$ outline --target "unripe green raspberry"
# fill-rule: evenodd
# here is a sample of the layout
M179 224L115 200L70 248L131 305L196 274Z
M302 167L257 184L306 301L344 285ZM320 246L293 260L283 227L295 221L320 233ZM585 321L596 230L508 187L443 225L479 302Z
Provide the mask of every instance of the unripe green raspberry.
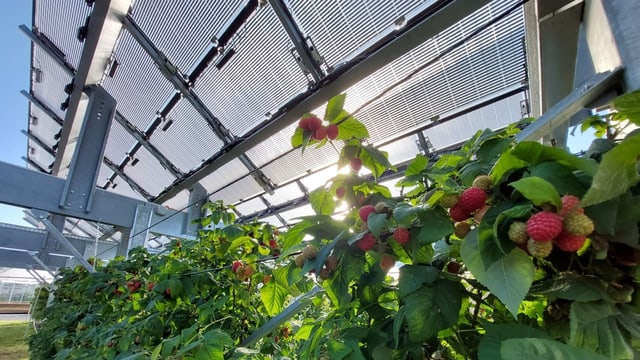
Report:
M527 242L528 238L526 230L527 227L525 222L515 221L510 225L508 232L508 236L510 240L517 244L523 244Z
M478 188L483 190L486 191L490 190L492 185L492 181L490 177L486 175L481 175L477 177L476 177L472 183L472 187Z
M450 194L446 194L442 196L439 200L439 204L444 207L446 208L450 208L454 207L457 203L460 197L460 195L458 194L452 193Z
M568 214L563 221L563 227L566 232L570 234L586 236L590 234L594 231L594 225L591 219L587 216L578 212Z
M543 258L547 257L551 252L553 248L553 241L541 242L530 239L527 242L527 249L530 255L534 257Z

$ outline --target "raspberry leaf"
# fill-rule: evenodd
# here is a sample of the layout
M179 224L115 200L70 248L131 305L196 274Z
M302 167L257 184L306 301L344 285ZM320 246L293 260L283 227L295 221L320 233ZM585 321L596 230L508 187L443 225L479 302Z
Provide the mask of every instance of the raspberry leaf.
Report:
M424 245L430 244L441 239L454 232L454 227L449 218L449 217L439 212L432 209L426 209L418 214L422 227L417 239L419 244Z
M351 116L347 114L348 116L341 122L338 125L337 123L339 131L336 140L340 140L361 139L368 138L369 136L368 130L366 128L362 123Z
M531 176L532 177L527 177L517 181L510 183L510 185L520 192L523 196L538 206L546 203L550 203L559 209L562 205L560 196L554 186L547 181L539 177Z
M310 193L309 198L310 203L314 211L319 215L333 215L336 205L331 192L321 188L322 189L315 190Z
M526 296L534 278L535 269L531 258L524 252L518 248L514 249L507 255L496 261L485 270L485 268L480 249L477 230L472 230L461 244L460 252L463 260L468 269L478 281L485 285L506 307L514 317L517 317L519 306Z
M364 166L368 168L373 174L377 178L381 176L386 169L396 170L396 168L389 162L388 157L388 153L377 149L372 146L363 146L360 155Z
M371 233L376 237L378 237L384 228L386 220L386 214L379 214L374 212L374 213L369 214L367 222L368 228Z
M548 161L556 161L576 170L581 170L589 175L595 174L597 166L596 162L590 159L583 158L573 155L562 149L558 148L547 147L537 142L521 142L512 149L512 154L521 159L535 165Z
M324 116L324 120L333 123L340 120L342 112L343 113L349 114L343 111L346 94L343 93L335 96L330 99L327 104Z
M640 176L637 169L638 165L638 157L640 157L640 133L628 137L613 149L603 155L602 161L594 177L591 187L582 199L581 205L584 207L600 203L614 198L624 193L631 187L640 181Z

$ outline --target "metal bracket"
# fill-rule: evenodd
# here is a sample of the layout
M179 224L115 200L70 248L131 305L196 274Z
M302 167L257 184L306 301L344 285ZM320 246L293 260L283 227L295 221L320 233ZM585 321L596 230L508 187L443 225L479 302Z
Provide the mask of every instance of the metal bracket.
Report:
M79 136L59 206L63 208L72 208L79 209L90 212L96 186L98 173L106 145L108 134L115 112L116 100L100 86L92 88L86 113Z
M32 211L34 214L45 227L48 231L51 236L55 239L68 250L81 265L88 271L92 273L96 272L92 265L88 263L75 247L67 240L61 232L57 229L55 225L48 220L48 213L40 210L32 209Z

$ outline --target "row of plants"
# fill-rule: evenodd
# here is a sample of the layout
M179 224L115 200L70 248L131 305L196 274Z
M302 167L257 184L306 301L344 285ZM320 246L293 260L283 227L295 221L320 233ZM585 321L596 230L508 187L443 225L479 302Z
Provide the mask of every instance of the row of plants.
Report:
M639 181L640 135L637 131L622 137L625 124L640 124L640 93L630 93L612 101L614 112L589 118L586 124L602 135L582 157L534 142L515 143L514 136L531 120L524 120L497 131L481 130L457 151L437 156L418 155L408 164L398 185L404 191L398 197L375 180L395 170L386 154L367 142L368 132L365 126L343 109L344 94L329 100L323 118L306 113L292 137L292 144L303 152L330 145L339 152L338 168L350 167L308 195L316 215L301 218L284 233L265 223L236 224L233 208L218 202L206 204L208 216L200 224L214 227L201 232L197 241L174 241L166 254L150 255L143 248L105 264L96 263L96 274L80 268L62 270L51 305L45 309L42 330L29 340L32 358L180 359L279 358L322 359L497 359L528 358L571 359L631 359L639 353L640 319L638 312L640 193ZM321 287L310 306L279 323L256 343L249 337L316 285Z

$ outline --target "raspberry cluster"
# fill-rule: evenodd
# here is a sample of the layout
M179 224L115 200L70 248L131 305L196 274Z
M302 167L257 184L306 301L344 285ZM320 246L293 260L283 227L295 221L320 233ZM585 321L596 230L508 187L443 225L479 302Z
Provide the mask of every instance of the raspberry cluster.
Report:
M298 126L300 128L306 133L310 134L311 139L319 141L326 139L333 140L337 138L339 131L339 127L335 124L323 125L323 121L316 116L312 115L303 118L299 121Z
M580 199L572 195L566 195L562 197L562 206L557 212L547 211L538 212L529 218L526 223L516 221L511 224L508 233L508 238L518 245L526 244L526 248L532 256L544 258L550 254L555 244L561 251L574 252L583 247L587 237L594 231L595 227L592 221L580 206Z
M490 206L486 205L487 197L487 191L491 190L492 182L490 177L486 175L480 175L474 179L472 187L465 189L461 194L453 193L447 193L440 198L438 203L442 206L449 209L449 216L456 222L455 227L455 235L459 238L464 238L471 229L471 224L466 221L473 216L474 220L479 223Z

